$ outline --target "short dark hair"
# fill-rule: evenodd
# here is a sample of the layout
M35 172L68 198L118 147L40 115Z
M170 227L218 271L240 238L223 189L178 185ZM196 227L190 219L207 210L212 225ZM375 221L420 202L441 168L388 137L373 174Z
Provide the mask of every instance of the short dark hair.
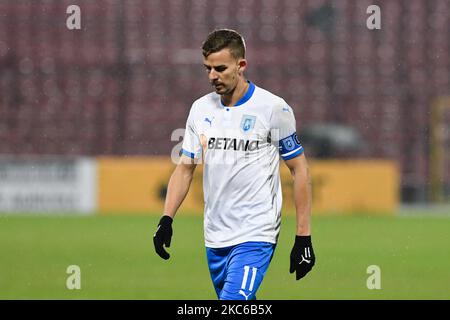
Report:
M220 30L215 30L209 34L202 46L202 51L204 58L208 57L212 53L217 52L225 48L229 48L234 59L245 58L245 42L242 36L237 32L233 30L229 29L218 29Z

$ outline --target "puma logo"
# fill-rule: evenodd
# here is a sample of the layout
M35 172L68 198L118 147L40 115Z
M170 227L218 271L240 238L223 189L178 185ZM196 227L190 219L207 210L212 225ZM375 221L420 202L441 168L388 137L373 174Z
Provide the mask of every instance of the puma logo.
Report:
M243 290L239 290L239 294L243 295L245 298L245 300L249 300L248 299L251 294L250 292L247 296Z
M302 256L304 255L300 256L302 257L302 261L298 264L301 264L303 261L309 264L310 262L311 264L311 260L306 259Z
M211 120L209 118L205 117L204 121L209 123L211 128L212 125L212 121L214 120L214 116Z
M310 264L311 262L311 260L305 258L310 258L311 256L309 247L306 247L305 249L305 253L303 256L303 254L301 255L302 259L302 261L298 263L301 264L303 263L301 262L307 262L305 263Z

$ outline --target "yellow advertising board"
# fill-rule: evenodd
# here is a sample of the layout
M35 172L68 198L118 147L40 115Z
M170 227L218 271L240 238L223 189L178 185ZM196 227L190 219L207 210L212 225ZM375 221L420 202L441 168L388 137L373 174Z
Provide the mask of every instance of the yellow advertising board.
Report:
M175 166L168 157L128 157L124 158L114 157L102 157L98 159L98 208L101 213L162 213L167 185ZM200 173L196 169L197 172L188 195L184 201L181 209L193 212L202 212L203 197Z
M313 213L320 213L336 214L364 212L369 213L395 213L399 202L399 174L398 169L394 162L381 160L320 160L308 159L312 179ZM294 212L292 181L289 170L284 164L280 164L283 189L284 210L288 212Z
M394 213L399 203L399 174L397 166L392 161L376 160L320 160L308 159L312 178L313 196L313 214L329 213L335 214L365 212ZM162 214L167 184L175 166L168 157L143 157L109 158L98 158L98 208L101 213L151 213ZM203 210L202 166L198 164L189 192L180 209L182 211L201 214ZM295 208L293 199L292 178L288 169L282 162L280 165L283 190L283 213L295 213Z

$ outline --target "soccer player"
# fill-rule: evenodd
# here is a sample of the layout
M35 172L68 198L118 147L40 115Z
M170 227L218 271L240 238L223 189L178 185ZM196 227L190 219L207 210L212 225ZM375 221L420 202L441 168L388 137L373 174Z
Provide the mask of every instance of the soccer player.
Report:
M211 32L203 44L203 63L214 91L196 100L191 107L187 122L180 160L169 181L163 214L153 238L156 253L164 259L171 257L163 247L170 247L172 234L172 223L176 213L187 193L197 164L203 162L204 214L204 232L207 260L212 281L219 299L228 300L256 299L256 295L273 256L280 230L281 218L282 192L279 171L279 157L283 158L293 177L297 225L295 240L290 257L290 273L296 273L297 281L305 276L316 263L311 240L310 214L311 210L311 188L307 162L296 132L296 123L292 108L281 98L255 85L243 76L248 63L245 57L245 45L243 37L234 30L222 29Z

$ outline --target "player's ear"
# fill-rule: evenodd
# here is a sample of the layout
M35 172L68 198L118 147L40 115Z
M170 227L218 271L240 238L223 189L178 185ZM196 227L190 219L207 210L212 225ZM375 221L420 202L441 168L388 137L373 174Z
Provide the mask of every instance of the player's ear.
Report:
M245 70L247 66L247 60L243 58L242 58L238 60L238 67L239 73L243 73Z

